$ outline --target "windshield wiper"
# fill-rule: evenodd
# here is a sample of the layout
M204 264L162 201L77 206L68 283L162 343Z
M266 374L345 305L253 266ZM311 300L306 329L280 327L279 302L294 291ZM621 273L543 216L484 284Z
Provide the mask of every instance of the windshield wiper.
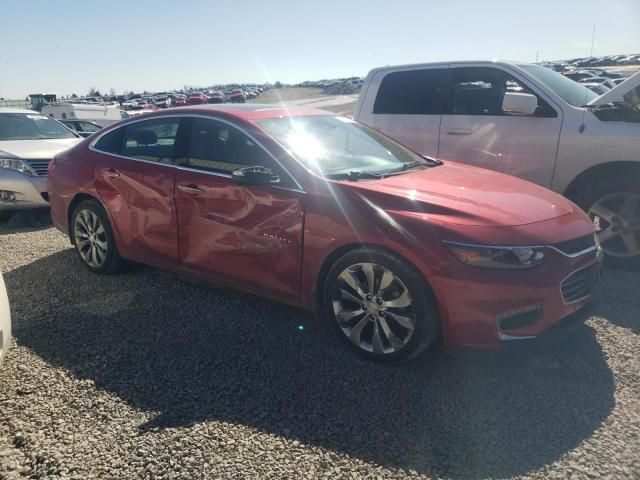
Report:
M436 166L442 165L442 161L423 155L419 155L425 160L417 160L410 162L406 163L399 167L394 169L385 171L384 174L387 175L399 174L418 167L426 167L430 168Z
M380 179L384 178L384 175L372 172L362 171L356 170L352 170L348 172L335 173L331 174L326 174L325 177L331 179L336 180L340 180L357 181L361 179Z

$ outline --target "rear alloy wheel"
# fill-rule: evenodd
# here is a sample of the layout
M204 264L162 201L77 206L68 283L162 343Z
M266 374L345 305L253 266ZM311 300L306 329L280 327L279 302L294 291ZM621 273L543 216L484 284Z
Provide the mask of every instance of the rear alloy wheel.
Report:
M337 261L329 272L325 289L325 298L328 313L339 336L356 352L368 358L383 361L403 361L415 357L429 346L436 339L438 328L437 311L432 293L415 269L405 261L386 251L378 250L359 249L348 253Z
M103 208L96 201L88 200L80 203L74 211L72 218L72 228L73 242L77 252L84 265L90 270L96 273L114 273L122 268L123 262L117 251L111 227L107 216Z
M74 236L78 252L85 262L92 268L99 268L103 265L107 258L108 248L108 243L105 229L97 215L90 210L84 210L79 211L74 223Z
M622 192L607 195L594 203L589 210L588 213L594 223L601 246L605 255L609 257L624 259L637 258L640 254L640 194L631 192Z

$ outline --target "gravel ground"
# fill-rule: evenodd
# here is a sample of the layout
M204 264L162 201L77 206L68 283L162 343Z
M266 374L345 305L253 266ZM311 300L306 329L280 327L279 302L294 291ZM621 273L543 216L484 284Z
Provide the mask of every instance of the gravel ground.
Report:
M306 312L244 294L212 288L150 267L135 267L124 275L105 277L92 275L79 264L65 238L53 229L5 230L0 235L0 264L10 296L16 341L0 371L0 478L367 478L629 478L640 478L640 273L606 272L597 314L562 344L519 356L455 358L436 348L413 364L393 368L367 363L352 355Z

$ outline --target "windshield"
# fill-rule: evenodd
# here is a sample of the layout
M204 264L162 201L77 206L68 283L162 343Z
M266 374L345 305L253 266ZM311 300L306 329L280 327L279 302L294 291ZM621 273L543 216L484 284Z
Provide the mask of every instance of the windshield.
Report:
M75 138L77 136L58 122L44 115L33 112L33 114L19 113L7 113L0 114L0 140L25 140L48 139Z
M364 172L381 175L405 167L436 165L372 129L345 117L328 115L326 116L302 116L266 119L256 122L285 147L299 161L309 169L322 176L328 176L353 172Z
M576 107L585 106L588 102L600 96L588 88L554 71L549 68L538 65L522 65L518 66L540 82L544 84L568 103Z

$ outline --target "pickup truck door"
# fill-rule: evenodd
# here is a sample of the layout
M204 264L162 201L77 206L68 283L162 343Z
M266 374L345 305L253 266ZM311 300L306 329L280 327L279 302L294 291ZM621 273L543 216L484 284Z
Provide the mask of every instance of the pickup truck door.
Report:
M436 157L438 153L438 141L443 105L443 98L442 90L447 80L447 65L435 65L418 68L388 72L384 70L376 73L372 78L357 116L358 120L391 137L415 151L424 155Z
M494 170L519 177L547 187L551 185L553 176L562 121L562 111L519 77L517 72L509 72L499 67L450 65L449 103L442 117L439 142L439 159L456 161ZM502 101L505 91L531 93L538 97L538 110L532 116L512 116L502 112Z

